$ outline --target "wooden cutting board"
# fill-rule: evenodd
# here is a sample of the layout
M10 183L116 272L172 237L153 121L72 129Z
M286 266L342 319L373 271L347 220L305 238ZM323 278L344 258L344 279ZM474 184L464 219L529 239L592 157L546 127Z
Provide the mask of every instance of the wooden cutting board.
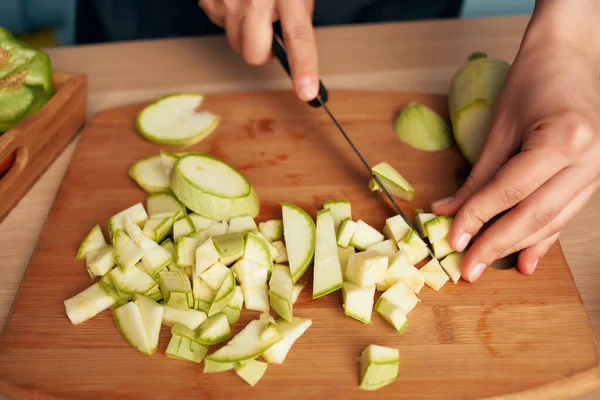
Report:
M160 147L143 140L134 130L134 118L142 104L100 112L89 121L53 207L18 296L0 346L0 389L17 397L30 397L35 392L59 397L127 399L152 398L247 399L389 398L402 399L476 398L516 394L510 398L561 398L594 388L599 382L598 355L592 329L560 247L554 246L531 277L519 274L515 269L487 271L476 284L449 283L438 293L425 286L420 295L421 303L410 313L408 328L401 337L374 312L371 325L365 325L343 315L340 292L312 302L310 284L295 306L295 315L313 318L313 326L297 342L283 365L272 365L256 388L249 387L231 371L219 374L202 374L202 366L167 358L164 353L170 334L164 327L157 353L150 358L133 350L118 333L109 311L79 326L71 325L64 312L63 301L91 284L82 262L73 261L80 241L94 224L99 222L105 231L108 217L146 197L126 173L135 160L157 153ZM223 118L217 130L193 150L207 151L240 169L255 186L261 201L261 220L280 217L280 201L296 203L314 216L324 200L345 199L352 201L353 215L379 228L393 212L382 196L369 192L365 171L324 112L302 104L287 92L212 94L203 105ZM456 191L456 175L465 167L456 149L432 153L415 150L397 140L391 125L396 112L410 100L428 104L446 116L445 97L391 92L339 92L331 92L330 107L371 164L386 160L404 174L418 192L413 202L400 204L408 214L412 207L428 208L430 202ZM372 394L358 390L358 357L363 348L372 343L400 348L402 373L397 382ZM245 310L234 332L259 314Z

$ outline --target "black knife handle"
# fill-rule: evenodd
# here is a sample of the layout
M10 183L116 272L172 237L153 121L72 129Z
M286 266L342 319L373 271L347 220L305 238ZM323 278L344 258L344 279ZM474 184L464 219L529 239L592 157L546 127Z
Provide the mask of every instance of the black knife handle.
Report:
M291 77L291 73L289 63L287 57L287 52L282 37L280 22L278 21L273 24L274 32L272 46L272 50L275 56L288 75ZM327 102L328 98L328 92L320 79L319 82L319 90L317 98L314 99L307 102L311 107L319 107Z

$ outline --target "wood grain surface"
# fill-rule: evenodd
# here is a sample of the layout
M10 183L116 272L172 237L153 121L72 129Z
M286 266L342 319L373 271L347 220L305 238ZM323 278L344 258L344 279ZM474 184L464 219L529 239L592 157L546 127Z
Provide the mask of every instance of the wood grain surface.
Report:
M593 330L559 246L554 246L531 278L514 270L489 270L475 286L462 281L457 285L447 284L439 293L425 287L419 296L422 301L409 315L409 327L400 337L375 313L369 327L342 315L340 292L312 302L308 287L294 309L297 315L313 318L313 325L297 343L282 366L270 366L264 379L252 390L232 372L204 376L200 366L166 358L163 353L170 334L164 328L158 352L150 358L133 351L118 334L109 311L79 326L72 326L64 314L63 300L92 284L81 262L72 261L80 241L94 224L100 222L106 233L106 220L116 212L146 198L144 194L127 175L128 167L137 159L159 152L159 147L143 140L134 130L133 120L140 104L98 113L89 121L60 190L23 283L0 345L0 389L10 391L13 386L59 397L82 398L198 397L203 398L269 398L276 393L283 398L368 398L374 396L357 389L358 367L356 358L367 344L375 343L400 348L401 376L397 382L377 392L377 398L479 398L522 393L511 398L567 398L598 386L598 357ZM240 169L255 186L261 201L261 220L280 216L279 201L295 203L314 215L325 199L349 199L353 206L353 215L378 227L393 213L383 198L368 191L367 175L324 113L301 104L288 92L214 94L206 98L204 107L223 116L218 130L193 149L209 152ZM419 152L401 143L393 133L391 122L398 109L409 101L423 102L445 114L445 97L389 92L355 92L333 91L329 105L371 164L385 160L401 171L414 186L418 196L410 203L400 203L407 213L413 207L426 207L432 200L455 192L456 173L464 167L456 149L433 153ZM234 331L258 314L245 310Z
M15 162L0 181L0 222L7 215L54 160L82 126L86 115L87 80L85 75L65 72L53 72L53 81L55 92L51 98L39 111L15 124L12 128L0 136L0 161L8 158L11 154L16 154Z

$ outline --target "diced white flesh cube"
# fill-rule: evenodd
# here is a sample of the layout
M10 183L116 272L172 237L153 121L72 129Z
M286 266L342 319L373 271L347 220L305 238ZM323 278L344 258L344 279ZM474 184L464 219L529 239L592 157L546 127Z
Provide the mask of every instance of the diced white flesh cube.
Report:
M342 272L342 275L345 281L347 263L348 265L348 260L351 254L353 254L356 252L354 247L349 246L345 248L340 246L338 246L338 255L340 260L340 264Z
M217 250L214 245L212 238L209 238L195 250L195 275L199 276L210 267L211 267L219 260L220 256Z
M447 239L448 238L442 238L432 243L432 247L436 258L441 259L445 257L449 254L453 252L454 252L454 250L450 245Z
M381 299L385 299L391 303L401 307L405 314L408 314L418 303L420 301L413 291L408 288L402 281L398 281L389 289L383 293L378 301L381 301Z
M74 325L84 322L114 305L117 301L115 297L111 295L109 291L102 282L97 282L76 295L64 301L67 316Z
M343 247L348 247L356 230L357 223L348 218L342 220L338 228L337 235L337 242L338 246Z
M384 235L389 239L393 240L397 243L403 239L410 229L409 225L405 221L399 214L395 216L387 219L383 231Z
M375 284L367 287L361 287L351 282L345 281L342 290L343 302L343 306L345 314L366 324L370 324L370 320L372 312L375 292Z
M440 265L436 260L432 259L424 266L420 270L425 279L425 283L429 286L436 291L439 291L443 286L449 279L448 277Z
M461 277L461 272L460 268L463 256L463 253L455 252L450 254L440 262L441 267L443 268L446 273L452 280L456 284Z
M366 249L367 251L372 250L377 251L383 255L391 259L397 252L398 248L396 243L393 239L389 239L375 244Z
M381 280L385 279L386 272L388 267L388 258L375 251L366 251L349 255L348 264L346 270L346 280L347 280L363 287L374 285Z
M360 219L356 224L356 229L352 238L349 244L360 250L365 250L372 245L376 243L380 242L384 240L384 236L374 228L369 225Z
M386 273L386 281L390 286L394 284L398 281L402 281L415 293L419 293L425 282L424 278L420 271L409 262L408 257L403 250L399 250L397 254L391 259L390 264Z
M432 243L446 237L450 229L451 225L453 221L453 218L448 216L440 216L426 222L424 225L424 230L427 234L427 236Z
M437 215L432 213L418 213L415 218L415 225L418 231L423 237L427 237L427 234L424 228L424 224L429 221L437 217Z
M228 233L242 233L253 232L259 230L254 220L251 216L239 216L237 217L233 217L229 222L229 228Z

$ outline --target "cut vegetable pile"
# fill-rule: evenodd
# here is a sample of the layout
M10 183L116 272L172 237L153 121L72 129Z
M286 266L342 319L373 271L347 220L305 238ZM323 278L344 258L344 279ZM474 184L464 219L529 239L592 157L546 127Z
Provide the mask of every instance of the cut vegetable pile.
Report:
M94 226L81 244L75 260L84 260L90 277L98 280L80 293L65 301L66 314L73 324L80 324L108 309L112 310L117 327L131 347L149 356L157 351L162 324L170 328L171 337L165 353L170 358L204 364L203 373L214 373L232 370L252 387L265 375L268 364L281 364L295 343L312 324L312 320L295 315L294 305L305 287L301 280L309 268L313 267L312 300L340 290L342 295L341 312L362 323L370 325L373 309L400 335L408 328L408 314L421 302L417 296L425 285L438 292L448 280L458 283L462 255L453 251L446 238L453 218L419 211L416 215L417 233L399 216L388 218L380 231L359 218L353 217L351 203L342 200L326 201L314 220L310 214L293 204L281 203L281 218L256 223L260 202L250 182L231 166L206 153L162 153L135 162L128 174L148 194L146 205L138 203L108 218L108 241L99 225ZM163 112L169 115L179 102L187 102L178 118L181 131L176 133L178 140L195 141L192 126L204 118L188 114L195 109L199 100L179 95L162 99L140 114L138 122L147 136L161 143L173 139L156 116ZM399 350L371 345L361 355L360 389L374 390L393 382L398 376ZM411 200L416 193L409 182L387 163L380 163L372 169L386 189L399 198ZM243 308L261 313L236 334L232 326L240 319ZM441 262L431 259L420 269L415 266L429 257L428 244ZM213 352L209 347L223 342L223 346ZM380 189L374 180L368 185L374 190Z

